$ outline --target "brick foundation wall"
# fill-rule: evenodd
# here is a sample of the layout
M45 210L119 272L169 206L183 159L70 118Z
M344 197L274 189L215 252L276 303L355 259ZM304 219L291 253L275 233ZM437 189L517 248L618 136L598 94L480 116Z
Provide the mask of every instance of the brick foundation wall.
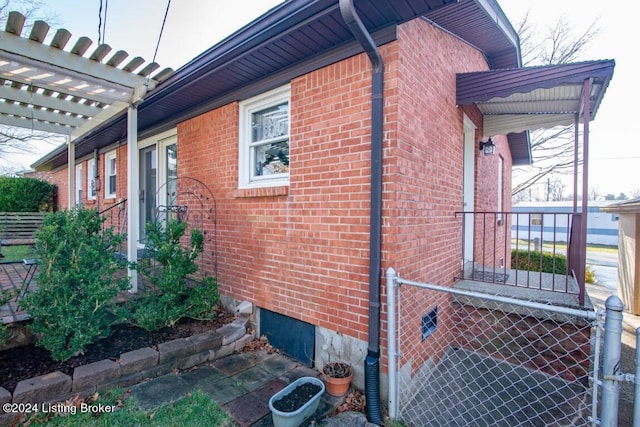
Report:
M494 358L501 359L516 365L543 372L551 376L562 378L568 381L578 381L587 386L590 366L591 342L591 326L577 321L551 319L548 312L546 317L542 317L503 310L455 302L453 306L454 310L452 321L465 327L459 329L455 342L451 345L487 354Z

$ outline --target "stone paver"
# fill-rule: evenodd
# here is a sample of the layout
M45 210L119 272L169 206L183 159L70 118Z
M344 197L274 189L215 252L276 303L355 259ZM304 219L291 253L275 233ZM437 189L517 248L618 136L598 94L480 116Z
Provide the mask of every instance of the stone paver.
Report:
M249 391L255 390L265 385L271 381L273 381L276 377L265 370L258 367L252 369L248 369L237 374L230 378L243 385L241 386Z
M246 357L242 354L232 354L232 355L219 359L213 362L212 365L228 376L232 376L251 367L255 366L255 362Z
M131 387L131 396L136 399L142 410L149 411L164 405L174 403L193 390L201 390L206 393L234 418L235 422L242 427L274 427L268 403L271 396L299 378L305 376L317 376L317 371L306 367L284 356L260 351L245 353L236 353L226 357L178 374L169 374ZM309 426L312 420L318 420L330 413L342 402L342 398L333 398L325 393L321 399L318 412L302 426Z
M206 393L215 401L220 405L223 405L236 399L246 394L247 390L238 382L230 378L224 378L224 379L214 382L203 384L199 384L197 387Z
M289 384L281 379L277 379L252 392L230 402L223 406L223 409L231 413L235 421L242 427L248 427L270 413L268 402L271 397Z
M142 410L148 411L164 405L176 402L185 396L193 389L188 382L184 380L178 375L172 374L168 374L146 382L141 383L131 388L131 396L135 399Z

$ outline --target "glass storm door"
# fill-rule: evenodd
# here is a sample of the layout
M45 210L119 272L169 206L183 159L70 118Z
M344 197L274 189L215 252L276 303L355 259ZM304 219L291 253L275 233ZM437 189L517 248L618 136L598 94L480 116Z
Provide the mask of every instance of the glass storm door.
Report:
M140 240L144 243L145 235L145 226L147 222L155 222L156 203L157 191L157 150L155 145L140 149L140 166L139 171L140 175L139 179L140 187L139 193L140 207Z

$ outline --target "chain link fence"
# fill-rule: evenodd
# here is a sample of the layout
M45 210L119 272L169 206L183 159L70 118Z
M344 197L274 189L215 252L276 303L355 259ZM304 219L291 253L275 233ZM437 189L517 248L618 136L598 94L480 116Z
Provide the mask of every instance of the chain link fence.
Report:
M389 369L397 372L397 376L390 379L390 413L410 427L437 426L578 426L595 425L597 410L597 376L600 360L600 336L602 328L602 313L554 306L407 281L388 274L395 286L388 289L389 304L396 303L390 315L396 317L397 329L389 336L390 346ZM395 349L397 357L390 357Z

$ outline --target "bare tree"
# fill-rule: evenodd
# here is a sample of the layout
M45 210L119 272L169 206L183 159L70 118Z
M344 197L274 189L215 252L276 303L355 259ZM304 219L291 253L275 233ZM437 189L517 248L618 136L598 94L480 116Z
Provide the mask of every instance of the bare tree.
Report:
M600 33L595 20L583 30L577 32L564 15L560 16L554 25L548 26L541 30L534 27L531 23L528 14L519 22L517 30L520 38L523 63L528 66L564 64L578 60L586 48ZM563 127L558 127L548 130L531 132L532 139L531 148L533 165L514 168L514 185L512 191L513 196L524 191L542 180L573 173L574 163L574 125ZM582 164L582 153L578 150L578 163Z
M51 148L63 142L58 135L53 135L45 132L35 131L29 129L17 128L9 126L0 125L0 160L8 160L16 154L28 154L36 151L35 144L40 144L44 143L51 144ZM26 17L25 25L23 30L23 34L29 31L35 20L43 20L52 25L57 24L58 18L56 14L49 11L45 0L0 0L0 26L4 29L10 11L18 11ZM4 167L14 172L12 166Z
M631 199L636 199L640 198L640 187L635 187L637 188L634 188L629 191L629 195Z

